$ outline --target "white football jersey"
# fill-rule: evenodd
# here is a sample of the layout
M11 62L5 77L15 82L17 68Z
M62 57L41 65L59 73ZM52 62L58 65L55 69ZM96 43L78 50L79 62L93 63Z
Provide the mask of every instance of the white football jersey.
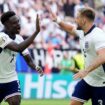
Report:
M16 35L16 36L15 40L10 39L8 35L7 36L4 32L0 32L0 50L2 48L0 55L0 83L5 83L10 82L16 80L18 80L17 74L15 69L16 67L15 63L16 65L16 55L18 53L5 48L6 46L7 45L13 41L19 44L20 43L24 40L23 39L20 35ZM29 54L29 53L28 49L26 49L21 53L24 55Z
M88 33L84 36L84 32L81 30L77 30L75 31L76 33L80 38L80 44L83 55L84 53L85 59L85 67L89 66L94 60L97 56L97 55L96 51L100 49L105 48L105 33L99 28L94 26L93 28L92 26L92 30L91 28ZM105 64L103 65L102 65L88 74L84 79L89 85L99 87L105 86Z

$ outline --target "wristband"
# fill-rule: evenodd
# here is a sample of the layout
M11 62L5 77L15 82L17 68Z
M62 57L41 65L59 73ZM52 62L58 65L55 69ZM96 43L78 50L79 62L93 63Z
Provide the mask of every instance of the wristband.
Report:
M62 18L57 17L56 21L59 25L60 24L62 20L60 19Z

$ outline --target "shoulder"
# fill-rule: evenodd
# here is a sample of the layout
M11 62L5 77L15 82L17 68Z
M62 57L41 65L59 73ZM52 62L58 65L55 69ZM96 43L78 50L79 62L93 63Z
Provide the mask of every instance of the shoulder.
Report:
M92 32L95 34L99 34L100 32L103 33L104 33L104 31L98 27L95 27Z
M0 47L3 48L13 41L14 40L10 39L8 35L3 32L0 32Z
M96 35L103 34L101 35L105 34L105 32L101 29L99 27L95 27L97 28L93 28L95 29L91 32Z
M6 33L2 32L0 32L0 37L4 36L8 36Z
M6 33L2 32L0 32L0 42L2 40L6 40L10 39L8 35Z
M96 40L105 40L105 32L101 29L97 27L92 31L93 39Z

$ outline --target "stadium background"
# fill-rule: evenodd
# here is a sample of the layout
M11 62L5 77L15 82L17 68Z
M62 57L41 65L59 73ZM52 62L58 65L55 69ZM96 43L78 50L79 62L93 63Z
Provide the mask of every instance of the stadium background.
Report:
M22 95L23 99L22 100L22 105L62 105L69 105L69 100L71 95L73 80L73 74L74 73L70 72L66 74L62 74L58 66L58 65L63 58L64 54L68 55L68 59L71 60L71 58L75 56L80 48L78 37L69 36L69 33L67 33L59 28L60 27L51 21L51 17L48 12L47 8L44 5L45 2L49 4L54 13L55 13L62 19L69 24L69 20L70 21L75 25L74 18L76 16L78 9L86 6L90 6L94 8L96 11L96 15L95 24L101 28L105 31L105 0L0 0L0 17L4 11L5 12L9 10L12 10L16 12L20 19L21 26L22 28L20 33L23 37L25 39L31 35L35 29L35 21L37 12L40 16L41 24L41 31L34 41L29 47L29 50L32 57L36 65L40 65L43 69L45 74L42 78L33 70L28 66L20 54L17 55L16 65L16 69L21 83ZM0 32L3 28L3 26L0 22ZM6 105L3 101L2 105ZM86 104L86 105L90 105L90 102Z

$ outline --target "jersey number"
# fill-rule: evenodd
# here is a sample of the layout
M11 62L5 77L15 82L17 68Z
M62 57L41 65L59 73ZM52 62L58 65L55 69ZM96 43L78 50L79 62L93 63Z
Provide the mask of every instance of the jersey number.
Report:
M16 54L12 54L12 59L11 57L10 63L12 63L14 59L15 55Z
M98 100L98 105L103 105L103 101L102 100Z

